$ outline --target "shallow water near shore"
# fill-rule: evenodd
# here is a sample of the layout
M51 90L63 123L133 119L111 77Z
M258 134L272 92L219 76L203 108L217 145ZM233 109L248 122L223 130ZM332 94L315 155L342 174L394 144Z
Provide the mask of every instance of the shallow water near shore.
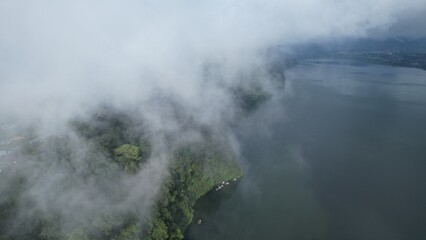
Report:
M415 69L376 65L363 62L324 59L302 62L286 72L286 89L272 100L262 106L242 123L238 130L241 147L242 165L245 171L244 177L218 191L213 191L204 196L197 202L194 220L185 235L187 239L391 239L426 239L426 168L426 71Z

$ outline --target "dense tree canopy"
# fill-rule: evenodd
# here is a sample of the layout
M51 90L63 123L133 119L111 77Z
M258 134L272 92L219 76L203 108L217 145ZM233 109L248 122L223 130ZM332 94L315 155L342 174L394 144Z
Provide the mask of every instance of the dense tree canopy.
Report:
M138 169L139 168L139 164L141 161L141 156L139 147L132 145L128 144L124 144L114 150L114 154L116 159L119 163L123 165L125 171L129 173L135 173Z
M77 224L63 228L60 221L62 216L55 213L47 213L39 212L30 219L34 224L23 232L0 235L0 240L19 239L147 239L153 240L168 239L183 239L183 233L193 218L193 205L197 199L221 182L241 176L243 172L233 157L228 144L217 139L207 139L199 143L181 147L171 152L169 169L170 173L164 182L156 202L152 207L152 217L148 219L141 219L137 213L132 211L117 213L106 209L84 224ZM75 181L93 181L100 184L103 192L115 198L119 198L123 190L119 185L113 185L116 178L120 176L123 171L129 174L136 174L151 155L151 144L147 135L119 117L102 117L104 118L73 123L77 134L85 139L89 150L79 157L79 161L71 161L75 156L73 149L72 139L66 136L49 138L44 141L26 145L20 151L23 156L30 156L36 162L42 163L47 159L51 159L51 164L46 164L46 171L54 171L58 169L64 169L72 173L62 180L65 185L72 186ZM0 196L0 226L5 230L13 218L19 214L17 200L20 193L25 187L25 178L16 177L15 181L11 182L7 194Z

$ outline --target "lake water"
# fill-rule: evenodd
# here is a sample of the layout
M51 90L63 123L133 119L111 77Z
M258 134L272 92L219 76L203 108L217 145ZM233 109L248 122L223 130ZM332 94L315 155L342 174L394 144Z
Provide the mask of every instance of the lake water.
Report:
M195 222L202 218L201 225L193 223L186 233L187 239L257 239L337 239L426 239L426 71L356 62L328 59L307 61L288 70L285 90L274 99L265 104L243 122L239 130L244 178L220 191L207 194L196 205Z

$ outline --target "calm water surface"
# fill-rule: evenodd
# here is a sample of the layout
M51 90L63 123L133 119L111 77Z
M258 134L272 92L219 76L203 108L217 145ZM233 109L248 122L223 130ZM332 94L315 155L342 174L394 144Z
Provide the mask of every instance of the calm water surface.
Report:
M239 130L239 134L245 177L221 191L208 193L196 205L195 220L202 219L202 225L192 224L186 234L187 239L328 239L426 239L426 71L415 69L401 68L338 60L317 60L303 62L287 71L286 89L273 100L264 105L244 122Z

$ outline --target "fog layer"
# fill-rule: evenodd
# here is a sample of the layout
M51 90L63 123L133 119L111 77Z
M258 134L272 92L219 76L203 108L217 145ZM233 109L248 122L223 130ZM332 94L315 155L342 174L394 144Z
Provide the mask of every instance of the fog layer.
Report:
M136 210L145 217L166 172L171 146L164 144L164 136L174 136L173 144L195 141L200 138L198 127L204 126L225 137L231 136L229 129L235 120L238 107L230 90L255 76L266 89L271 88L268 79L266 50L275 46L289 46L306 42L368 37L385 33L402 19L417 23L412 16L424 12L426 5L423 0L383 0L337 1L333 0L273 1L242 0L196 1L46 1L16 1L0 1L0 113L3 121L13 121L21 126L34 125L38 135L47 136L69 132L69 122L77 118L87 118L101 106L106 105L132 115L153 138L153 154L141 172L133 176L118 176L114 183L118 189L128 189L118 200L102 194L99 183L77 179L65 169L55 166L53 171L44 171L46 167L24 158L16 171L29 177L28 191L22 196L22 216L17 216L20 222L39 212L60 211L65 223L83 222L100 208L112 211ZM76 168L89 147L83 140L71 133L71 144L76 150L72 163ZM8 182L3 182L1 190L6 191ZM53 155L46 164L57 161ZM425 27L420 23L412 29ZM24 204L31 200L31 208ZM177 107L181 114L174 114Z

